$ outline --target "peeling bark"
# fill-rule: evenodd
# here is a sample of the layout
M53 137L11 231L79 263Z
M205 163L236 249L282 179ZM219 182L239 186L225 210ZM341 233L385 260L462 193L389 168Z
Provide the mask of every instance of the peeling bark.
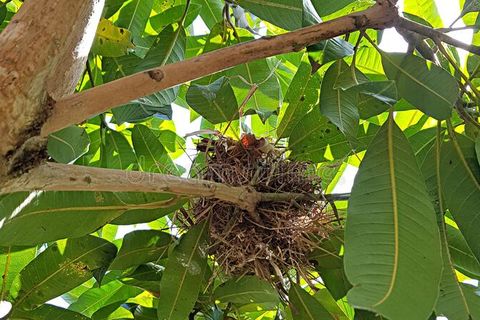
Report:
M40 150L31 150L32 145L41 150L45 146L38 140L27 147L22 147L27 140L38 135L42 126L49 116L54 101L72 93L83 70L85 61L103 8L104 0L79 1L75 0L36 0L26 2L0 35L0 109L2 113L0 124L0 135L2 139L0 146L0 176L5 176L14 168L21 166L21 163L10 164L11 159L21 159L21 155L16 154L17 150L24 152L35 152Z

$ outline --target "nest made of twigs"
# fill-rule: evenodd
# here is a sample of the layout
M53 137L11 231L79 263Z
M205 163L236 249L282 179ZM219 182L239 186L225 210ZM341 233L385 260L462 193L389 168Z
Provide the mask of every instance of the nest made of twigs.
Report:
M274 193L297 193L314 196L310 200L272 201L258 203L255 214L256 219L248 212L234 205L213 199L201 199L193 204L190 215L196 224L209 218L211 243L209 253L215 257L217 263L227 275L237 275L254 274L269 281L276 276L280 277L292 268L300 272L306 271L311 266L307 255L317 246L311 237L326 238L332 229L329 223L331 218L325 211L326 202L317 200L322 193L320 179L306 162L287 160L264 139L257 139L252 135L244 135L240 141L220 136L214 139L203 139L196 147L206 154L206 165L197 177L234 186L252 186L257 192Z

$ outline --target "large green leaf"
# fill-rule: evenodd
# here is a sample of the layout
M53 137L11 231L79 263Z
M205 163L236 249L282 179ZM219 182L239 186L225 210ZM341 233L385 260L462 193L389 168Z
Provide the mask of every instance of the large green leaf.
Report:
M159 31L168 25L180 21L187 6L182 4L183 5L178 5L161 12L156 15L151 17L149 21L153 28ZM188 9L183 26L186 27L190 25L195 19L199 14L202 9L201 5L195 3L191 3Z
M146 263L148 264L141 265L137 268L131 273L121 279L122 282L129 285L144 289L158 296L160 289L160 282L162 275L163 267L159 265L152 263Z
M202 281L207 265L208 235L208 223L206 221L195 226L182 236L178 245L173 250L169 257L160 285L161 298L158 305L158 320L185 320L194 306L202 285Z
M456 228L450 225L446 225L446 231L450 254L452 258L455 268L467 276L476 279L480 279L480 263L469 247L460 231Z
M480 167L476 159L474 142L465 136L456 134L452 139L442 144L440 173L441 173L442 190L445 196L446 207L451 213L455 220L467 243L478 260L480 260L480 233L476 231L480 229Z
M28 309L33 308L74 288L92 277L95 270L107 267L113 259L117 251L116 247L111 243L103 239L91 236L84 236L86 237L63 240L49 246L46 250L41 253L23 269L15 280L12 286L11 296L14 300L14 307Z
M81 314L65 309L56 306L45 304L33 310L27 311L19 309L14 310L13 314L8 318L11 320L90 320Z
M3 294L8 295L11 286L17 276L20 272L36 255L37 250L34 246L34 248L29 248L17 251L13 251L12 248L6 248L5 253L0 256L0 272L2 276L2 280L1 291Z
M337 319L331 315L316 299L304 290L296 283L292 283L289 291L290 307L292 315L294 320L317 320L322 319L326 320L331 319Z
M223 303L231 303L239 305L254 303L279 303L279 297L277 292L270 283L255 276L247 276L249 275L230 280L222 284L215 289L214 296L215 300L218 300Z
M173 239L171 235L167 233L155 230L137 230L129 233L125 235L120 249L109 269L118 269L122 270L133 266L137 266L144 263L154 261L162 257L166 257L167 250Z
M436 304L435 311L437 315L441 315L446 317L450 320L461 319L480 319L475 317L472 312L477 312L473 310L478 309L480 305L480 296L478 296L476 305L470 305L470 300L467 300L464 290L465 290L458 281L454 269L449 251L444 223L442 214L440 214L440 218L439 225L442 243L442 253L443 263L442 280L440 284L440 293Z
M356 93L351 90L334 89L337 79L344 71L349 69L349 67L343 60L339 60L330 66L324 76L322 83L320 95L320 107L321 113L325 116L334 124L351 140L355 140L358 129L359 121L359 115L356 103Z
M359 130L356 136L357 142L353 147L346 138L335 125L324 116L320 114L319 108L315 108L310 112L304 116L292 132L289 141L289 148L292 152L290 156L296 159L318 162L326 161L330 156L334 159L341 159L348 155L354 151L358 152L365 149L368 144L378 131L379 127L373 124L369 124L368 127L360 126ZM331 155L326 155L327 149Z
M208 85L204 85L192 84L187 91L186 99L191 108L201 115L207 120L213 124L231 121L238 118L238 104L235 95L228 79L224 77L222 77Z
M70 126L49 135L48 140L47 149L50 156L56 161L62 163L69 163L75 160L88 151L88 147L90 143L89 137L84 128L82 128L75 126Z
M17 245L35 245L69 237L79 237L90 233L130 210L156 210L173 205L172 200L176 197L166 194L118 193L96 192L35 192L29 193L24 192L6 195L0 198L0 215L2 222L0 229L0 245L4 246Z
M287 90L279 117L279 124L277 128L277 136L281 138L290 136L295 127L308 112L318 100L319 93L318 91L320 86L319 79L315 76L311 76L312 69L310 63L306 61L302 61Z
M108 130L105 134L105 152L102 154L105 165L109 168L120 169L127 169L133 164L137 162L137 159L134 152L132 147L126 138L122 133L111 130Z
M178 169L169 156L167 152L159 140L148 126L141 125L137 125L132 128L132 140L136 155L137 155L138 161L143 171L174 174L178 174Z
M118 26L128 29L132 33L134 40L141 37L144 31L153 6L154 0L131 0L120 10L117 22Z
M370 145L362 162L354 183L349 204L345 235L345 268L347 276L353 286L347 296L350 303L358 307L379 313L391 319L426 319L431 314L436 301L441 274L441 265L440 242L435 213L411 147L391 115Z
M385 73L390 80L395 80L399 96L403 98L426 114L440 120L446 119L450 117L453 106L458 98L459 90L457 82L453 76L443 69L417 56L400 53L390 53L382 52L382 62Z
M126 285L116 279L99 287L95 287L86 291L79 297L77 301L70 305L69 309L80 313L90 317L97 311L101 309L102 307L117 303L121 304L130 298L134 297L142 292L140 289Z
M435 0L405 0L404 9L405 12L411 14L421 17L434 27L438 28L443 26L442 20L438 11L437 6Z
M204 21L208 28L212 29L215 24L223 19L222 12L224 4L222 1L210 0L192 0L192 4L200 5L202 9L200 11L200 15L203 21Z

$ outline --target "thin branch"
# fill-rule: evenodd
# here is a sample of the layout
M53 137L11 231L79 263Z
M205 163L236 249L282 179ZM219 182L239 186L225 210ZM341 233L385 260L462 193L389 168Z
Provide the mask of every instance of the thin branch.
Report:
M397 28L409 30L422 35L429 38L434 39L438 39L441 41L470 52L475 54L480 55L480 46L470 45L462 42L456 39L434 29L400 17L396 26Z
M41 133L44 136L72 124L78 123L113 107L127 103L132 100L190 81L245 63L268 57L295 51L299 51L308 46L341 35L367 28L373 28L382 29L394 26L398 18L397 9L386 1L377 1L376 5L364 11L358 12L326 22L273 37L266 37L207 53L191 59L138 73L58 100L53 107L53 112L43 127Z

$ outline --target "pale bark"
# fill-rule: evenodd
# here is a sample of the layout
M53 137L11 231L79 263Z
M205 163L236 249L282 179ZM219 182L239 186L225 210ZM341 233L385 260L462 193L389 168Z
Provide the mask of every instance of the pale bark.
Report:
M378 1L376 5L364 11L358 12L323 23L284 34L275 37L263 38L207 53L191 59L153 69L135 74L58 100L53 107L53 112L43 127L41 135L45 136L64 127L83 121L93 116L106 111L113 107L126 103L137 98L224 70L241 64L260 59L294 51L299 51L310 45L345 34L367 28L383 29L395 25L398 17L397 9L387 1Z
M248 211L253 211L260 198L259 194L251 187L234 187L223 184L205 180L181 178L176 176L135 171L128 171L51 163L46 163L17 178L11 179L0 187L0 193L10 193L20 191L32 191L36 190L53 191L94 191L117 192L142 192L169 193L190 198L196 198L200 197L213 198L235 204Z
M21 156L15 154L19 149L21 153L35 152L43 148L44 140L40 139L24 144L27 140L38 135L43 124L48 117L53 99L59 99L73 92L82 72L103 6L104 0L90 0L86 1L70 0L37 0L25 2L13 19L0 35L0 108L2 115L0 123L0 177L10 172L13 166L21 166L21 164L12 164L11 161L18 161Z

